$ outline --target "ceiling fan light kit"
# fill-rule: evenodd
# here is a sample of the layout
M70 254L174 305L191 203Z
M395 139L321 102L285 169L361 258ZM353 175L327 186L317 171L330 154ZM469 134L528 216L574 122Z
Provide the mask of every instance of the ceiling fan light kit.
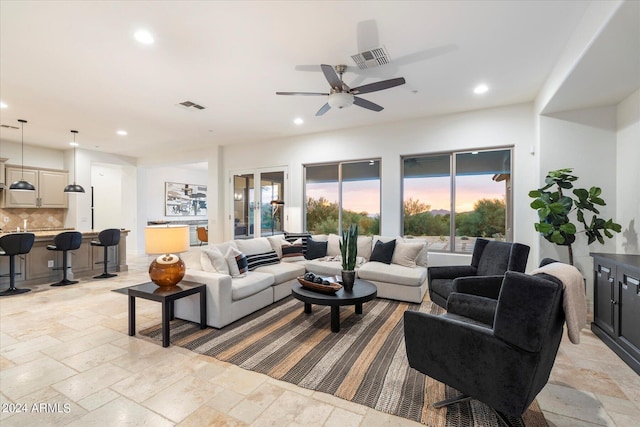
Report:
M323 63L320 68L331 87L330 93L308 92L276 92L277 95L327 96L327 102L317 111L316 116L320 116L324 114L332 108L343 109L348 107L354 104L358 106L369 110L378 112L383 110L383 107L379 105L354 95L364 94L379 91L401 85L406 83L405 79L401 77L381 81L359 86L355 88L350 88L343 80L343 74L347 69L347 65L338 65L334 67Z

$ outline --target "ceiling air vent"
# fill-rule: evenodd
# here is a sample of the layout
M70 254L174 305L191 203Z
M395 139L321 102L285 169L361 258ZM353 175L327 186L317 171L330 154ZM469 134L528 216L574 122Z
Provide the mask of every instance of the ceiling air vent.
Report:
M185 101L175 105L177 106L184 109L191 110L204 110L206 107L200 105L190 101Z
M390 63L390 59L388 54L384 46L379 47L359 53L351 56L354 61L360 69L365 69L377 67L383 65Z
M0 127L5 128L17 130L21 129L18 127L9 125L1 124Z

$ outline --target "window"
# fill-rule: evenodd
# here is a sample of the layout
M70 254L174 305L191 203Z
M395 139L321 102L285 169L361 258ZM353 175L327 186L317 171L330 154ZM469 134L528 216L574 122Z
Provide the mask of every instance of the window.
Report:
M427 238L431 250L453 251L467 253L472 252L477 237L499 240L512 240L511 231L511 149L491 150L405 157L402 159L403 177L403 235Z
M345 162L317 165L308 165L304 166L305 178L305 227L307 231L316 234L326 234L331 233L338 234L351 223L358 223L360 235L369 235L378 234L380 229L380 160L367 160L365 161Z

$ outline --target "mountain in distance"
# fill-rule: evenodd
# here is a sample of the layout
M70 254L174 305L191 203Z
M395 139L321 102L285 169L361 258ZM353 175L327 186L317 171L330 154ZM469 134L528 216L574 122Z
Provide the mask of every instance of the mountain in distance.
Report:
M437 209L435 210L431 210L430 213L432 216L441 215L445 215L450 214L450 211L445 209Z

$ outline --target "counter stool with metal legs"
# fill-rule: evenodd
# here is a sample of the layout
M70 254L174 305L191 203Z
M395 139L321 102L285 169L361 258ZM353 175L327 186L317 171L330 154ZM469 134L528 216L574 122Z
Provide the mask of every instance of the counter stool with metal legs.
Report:
M117 274L112 274L107 272L108 262L108 247L113 246L118 246L120 239L120 234L121 234L119 229L105 229L100 232L98 236L98 241L91 241L91 246L100 246L104 247L104 260L98 263L104 263L104 273L98 276L94 276L95 279L102 278L108 278L117 276Z
M9 274L0 276L1 277L9 276L10 280L10 285L8 289L0 292L0 296L15 295L31 291L31 289L19 289L15 287L15 276L20 274L15 272L15 256L29 253L33 245L36 236L32 233L12 233L0 237L0 256L9 256Z
M62 268L63 272L63 279L60 281L51 285L52 286L64 286L78 283L78 281L68 280L67 275L68 267L68 251L77 249L81 246L82 240L82 233L74 231L58 233L54 238L53 245L47 245L47 249L53 251L63 251L63 264Z

